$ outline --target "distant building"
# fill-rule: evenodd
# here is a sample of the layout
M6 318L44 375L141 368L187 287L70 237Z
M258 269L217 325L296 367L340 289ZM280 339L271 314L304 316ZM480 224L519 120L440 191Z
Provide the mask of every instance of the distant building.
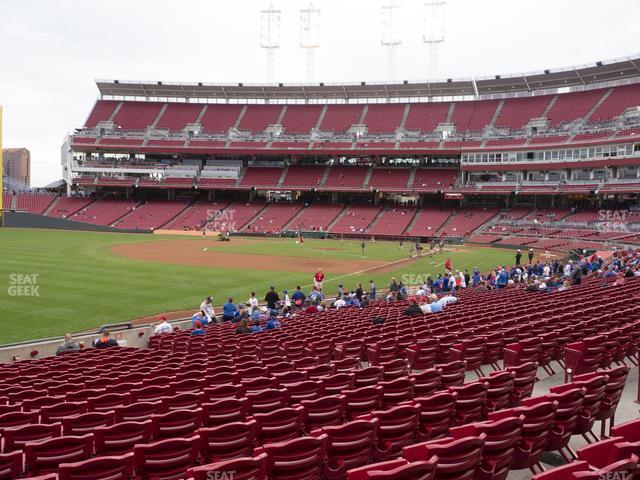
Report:
M7 186L7 190L13 189L10 185L22 185L28 187L30 186L30 152L25 148L9 148L7 149L3 149L3 174L6 178L3 183Z

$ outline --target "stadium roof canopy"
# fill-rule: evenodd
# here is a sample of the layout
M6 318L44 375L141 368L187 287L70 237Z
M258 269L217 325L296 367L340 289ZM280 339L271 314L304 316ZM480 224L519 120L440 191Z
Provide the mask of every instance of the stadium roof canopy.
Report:
M393 83L378 82L297 84L219 84L200 82L192 83L158 82L144 82L117 80L97 80L96 83L102 97L133 97L156 98L238 100L339 100L413 98L493 95L532 92L538 90L556 90L564 88L581 87L619 80L640 79L640 54L629 57L597 62L592 64L526 73L462 79L450 79L431 81L405 81Z

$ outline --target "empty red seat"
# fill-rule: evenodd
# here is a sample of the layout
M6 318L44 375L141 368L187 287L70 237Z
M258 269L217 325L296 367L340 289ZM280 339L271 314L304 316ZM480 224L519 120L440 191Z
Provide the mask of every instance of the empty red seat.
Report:
M386 409L412 399L414 395L414 391L415 379L408 377L403 377L387 382L380 382L378 385L383 388L382 399L382 408Z
M419 397L423 397L431 395L441 389L441 381L442 373L439 369L431 368L418 373L411 373L408 377L415 379L414 388L414 396Z
M533 406L547 402L556 402L557 406L554 423L554 427L549 435L546 449L550 451L558 451L563 458L567 461L571 461L574 456L571 451L567 454L564 450L569 448L568 446L573 432L583 408L584 397L586 392L586 388L572 388L572 389L559 393L530 398L523 401L523 406Z
M200 436L194 436L190 438L175 438L147 444L137 444L134 448L134 454L135 466L138 477L142 480L164 480L185 478L186 470L196 464L199 457L200 445Z
M0 433L6 428L16 427L21 426L33 424L38 422L39 412L27 412L17 411L15 412L11 412L0 415Z
M480 381L487 384L488 388L486 402L486 411L491 412L507 408L510 406L512 393L513 393L515 381L515 373L510 371L498 371L489 376L480 378Z
M305 422L306 429L308 432L316 428L334 425L338 425L342 423L345 417L346 409L346 397L343 395L331 395L312 400L303 400L299 403L305 408L306 413Z
M328 457L324 467L324 477L329 480L345 479L347 470L365 465L371 462L373 455L373 451L377 443L379 427L379 422L376 418L369 421L359 420L335 426L324 427L311 433L315 436L326 434L328 438Z
M408 372L408 365L404 359L398 359L385 362L381 362L380 365L383 369L383 380L388 381L393 380L400 377L406 376Z
M175 410L167 413L154 415L151 416L153 436L154 439L158 439L176 437L187 437L197 430L203 423L203 410L200 408L190 410Z
M235 458L251 456L256 442L257 427L255 420L244 422L233 422L215 427L204 427L197 430L200 437L201 456L206 461L215 462Z
M63 402L49 406L45 406L40 409L40 419L42 423L49 423L60 422L63 417L81 414L87 412L87 402Z
M166 397L162 397L161 400L164 411L181 410L191 410L199 408L204 401L204 392L180 392Z
M89 412L82 414L63 418L62 423L63 435L82 435L93 432L97 427L114 425L115 421L115 414L112 410L108 412Z
M54 438L61 437L62 431L60 423L48 424L41 424L36 423L17 427L13 427L4 429L3 434L4 439L3 452L8 452L23 449L26 444L30 442L37 442Z
M419 419L418 433L421 439L439 439L447 436L450 428L454 422L457 393L449 392L441 392L425 397L418 397L414 398L412 403L420 405L421 411Z
M597 480L621 478L626 480L627 477L632 479L638 464L638 457L634 455L630 460L622 460L601 469L591 469L588 463L584 461L576 461L563 466L552 469L545 472L534 475L531 480L571 480L575 479L590 480Z
M115 412L116 422L143 421L151 418L152 415L162 413L162 404L160 400L152 402L137 402L126 406L118 407L114 409Z
M483 459L482 478L497 480L506 480L516 451L521 443L521 434L524 421L524 416L506 418L499 420L474 423L450 429L450 436L457 439L485 434L486 440L482 455Z
M303 407L284 408L267 413L254 414L254 418L257 423L258 440L260 444L279 442L296 438L302 435L304 428L304 419L305 411Z
M96 452L101 455L119 455L130 451L136 444L143 443L148 443L152 438L152 423L150 419L142 422L123 422L105 427L97 427L94 431Z
M449 391L457 394L456 401L456 407L454 425L462 425L467 423L479 421L483 420L486 412L486 401L488 389L488 384L481 382L475 382L456 387L450 387Z
M484 354L486 350L486 341L485 337L478 337L468 340L464 340L460 343L456 343L450 351L451 359L454 361L466 361L466 370L475 372L480 377L484 375L481 368L484 360Z
M476 479L482 465L482 455L486 438L486 434L482 434L478 437L467 437L455 440L449 437L408 446L403 449L403 457L411 462L430 460L435 454L438 458L438 463L436 480L472 480Z
M615 414L623 392L628 374L631 369L627 366L620 366L592 373L574 376L575 381L587 380L601 373L606 374L608 378L606 385L604 397L601 400L596 416L597 420L601 420L601 437L605 437L607 419L609 422L609 435L611 428L615 422Z
M248 414L249 408L249 401L245 398L227 398L202 404L203 414L203 421L205 426L217 426L232 422L243 422Z
M513 389L510 398L510 405L513 407L518 406L522 404L523 399L529 398L532 394L537 377L537 370L538 366L537 362L531 362L515 366L507 367L506 370L515 374ZM498 375L495 372L491 375Z
M612 429L612 433L614 436L623 437L626 441L631 442L640 442L640 419L630 421L626 422L613 427Z
M365 415L359 418L365 420L378 419L380 426L378 436L378 442L377 447L374 451L374 459L379 461L397 457L401 452L403 447L414 442L418 425L421 408L420 404L413 404L393 407L386 410L372 412L370 415Z
M12 480L20 477L24 471L23 451L15 451L7 454L0 454L0 480Z
M289 403L290 394L288 389L270 389L272 388L245 394L249 402L249 410L251 414L260 413L267 413L274 410L287 407Z
M304 437L278 443L265 444L254 451L254 455L267 454L268 458L268 479L281 480L320 480L327 455L328 437L325 433L316 437Z
M407 460L400 458L356 468L348 471L347 480L434 480L437 466L437 457L434 456L427 461L408 462Z
M512 469L521 469L528 468L533 470L534 466L538 466L539 469L544 470L539 463L547 445L549 437L555 425L554 419L558 404L554 402L547 401L530 406L523 406L510 409L501 410L489 414L489 420L499 420L507 418L511 418L524 417L523 425L521 433L521 443L515 450L513 454Z
M425 370L434 368L436 362L436 358L439 346L437 339L425 339L417 342L417 343L406 348L405 351L411 370Z
M111 392L113 393L107 393L96 397L92 397L87 400L89 411L99 412L112 410L117 407L129 405L131 402L131 396L129 392L119 393Z
M233 480L267 480L268 457L266 453L258 455L251 457L242 457L229 460L225 460L188 469L187 473L187 477L196 480L209 480L217 478L221 479L225 476L230 476L228 472L233 472Z
M203 390L205 396L204 401L207 402L211 402L222 399L231 398L243 398L246 393L246 388L239 384L220 384Z
M73 463L64 463L60 464L58 474L59 480L129 480L133 478L134 470L134 456L132 452L119 456L103 456L77 462Z
M339 373L331 375L325 376L318 378L326 395L333 395L340 394L342 391L354 388L355 382L355 373ZM358 373L365 371L363 370L358 370Z
M24 448L26 470L32 475L36 475L53 472L58 469L59 464L80 461L84 460L89 458L93 452L93 434L89 434L81 436L64 436L38 442L27 443Z
M383 377L384 371L381 366L371 366L366 368L356 370L353 372L354 376L354 388L360 388L366 386L372 386L377 385L377 383L383 380L384 376Z
M381 386L369 386L351 390L345 390L341 393L346 397L347 415L350 419L354 419L360 415L369 413L375 410L379 410L381 406L383 390Z
M460 386L464 383L466 368L466 363L463 361L453 361L448 363L436 365L436 367L442 372L441 381L442 388L447 388L453 386Z
M631 459L632 455L640 456L640 443L636 442L632 443L626 441L621 437L612 437L581 448L577 450L577 455L578 459L589 463L589 465L595 468L604 468L612 464L622 460L627 460Z

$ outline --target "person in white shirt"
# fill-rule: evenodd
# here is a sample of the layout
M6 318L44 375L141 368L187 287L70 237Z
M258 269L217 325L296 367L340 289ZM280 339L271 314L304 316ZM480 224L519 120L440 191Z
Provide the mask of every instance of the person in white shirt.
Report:
M419 287L417 291L416 290L415 295L419 297L424 296L428 294L426 285L422 285L424 286Z
M259 307L258 306L259 302L255 294L255 292L251 292L249 299L247 300L247 304L249 307L251 311Z
M171 325L167 320L168 319L164 316L159 319L163 321L155 327L154 332L155 335L170 333L174 330L173 329Z
M571 277L572 275L573 262L571 259L566 265L564 269L564 276L567 277Z
M333 305L337 308L345 307L346 306L346 302L343 298L339 298L341 299L336 300Z
M444 306L449 304L452 303L456 303L458 300L458 298L454 296L452 296L448 295L450 296L445 296L439 299L440 304Z
M543 266L543 277L545 278L549 278L551 270L549 265L548 264L545 264L544 268Z
M465 277L463 272L459 272L460 284L460 288L466 288L466 282Z
M449 287L451 291L455 291L456 287L456 283L455 276L452 274L450 274L448 280Z
M292 304L289 296L287 290L284 290L283 293L283 305L289 309L291 308Z
M204 312L207 317L208 322L216 322L217 320L215 314L214 308L212 302L213 300L211 296L209 296L200 304L200 310Z

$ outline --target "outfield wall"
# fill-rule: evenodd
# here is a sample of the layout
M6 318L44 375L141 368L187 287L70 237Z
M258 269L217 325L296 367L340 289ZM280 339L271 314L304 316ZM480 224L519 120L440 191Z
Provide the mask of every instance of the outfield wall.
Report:
M128 229L117 229L109 226L95 225L59 218L55 218L23 212L8 211L4 211L4 221L5 227L16 228L37 228L101 232L124 233L153 233L152 231L148 231Z

